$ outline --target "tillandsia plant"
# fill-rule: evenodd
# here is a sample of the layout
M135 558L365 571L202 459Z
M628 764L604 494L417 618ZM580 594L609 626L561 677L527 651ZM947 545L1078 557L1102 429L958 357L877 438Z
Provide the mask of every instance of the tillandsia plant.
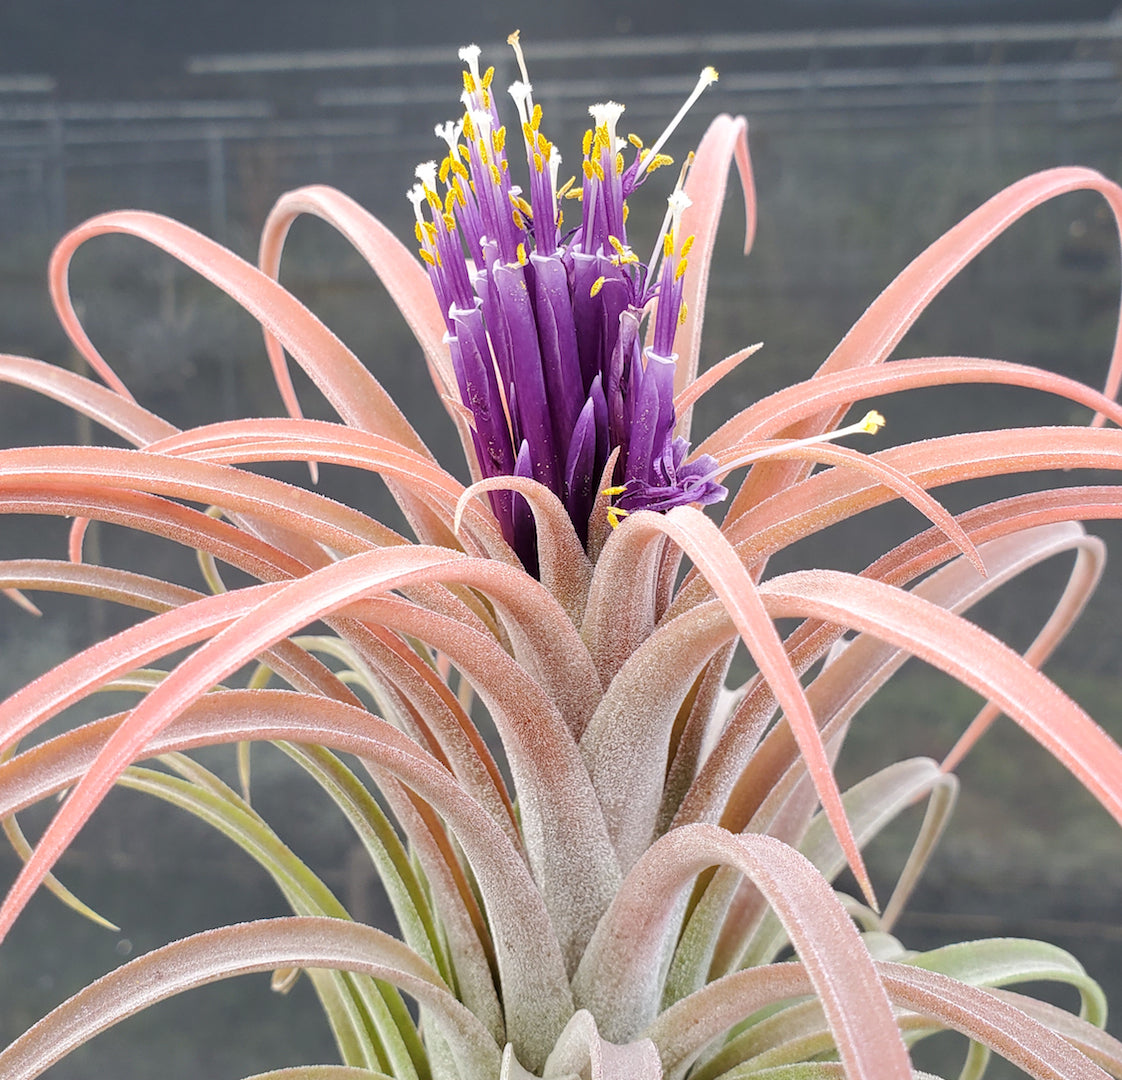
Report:
M0 705L0 812L25 863L0 912L2 933L41 884L77 905L49 872L113 784L140 789L200 816L239 844L274 877L294 916L212 929L129 962L70 998L0 1054L5 1080L34 1077L102 1029L181 990L242 973L306 971L344 1062L267 1074L299 1078L678 1080L913 1077L908 1046L942 1028L968 1038L964 1077L981 1077L993 1050L1036 1078L1122 1077L1122 1045L1104 1032L1104 995L1073 958L1048 944L998 939L912 953L892 931L955 802L954 766L999 713L1018 722L1122 822L1122 750L1039 670L1099 580L1104 548L1078 522L1122 516L1122 490L1110 484L1038 490L950 516L927 490L974 478L1062 469L1122 469L1122 338L1116 338L1105 394L1032 366L961 356L884 361L945 282L1032 207L1077 188L1099 192L1122 222L1122 189L1090 170L1063 167L1006 188L922 253L874 302L813 376L754 403L691 447L691 407L753 349L698 371L702 313L717 220L733 163L741 174L750 243L755 211L744 119L718 116L679 175L646 263L632 249L626 200L666 159L664 143L620 138L621 106L594 105L576 181L566 186L526 74L512 89L520 139L510 136L475 48L467 49L463 120L437 130L448 147L443 163L421 166L413 193L420 259L345 195L317 186L283 195L265 224L258 269L181 224L143 211L102 214L66 235L50 262L51 295L68 336L106 385L23 357L0 357L0 377L63 401L137 447L28 447L0 452L0 503L5 511L74 516L70 557L0 562L0 584L20 601L24 590L57 590L145 609L150 617L60 664ZM207 277L259 320L289 415L177 430L136 403L85 334L68 292L68 265L79 246L107 232L143 238ZM353 242L383 281L415 334L474 474L467 489L439 465L368 369L275 280L290 223L304 213L324 218ZM401 937L359 923L241 795L185 753L196 747L274 740L334 801L382 876ZM989 702L944 761L902 760L840 794L832 766L854 714L910 655L945 671ZM861 453L831 440L881 426L868 404L914 388L984 383L1026 387L1066 398L1095 414L1090 426L984 431ZM770 558L798 540L896 498L920 508L932 527L876 557L861 574L812 568L768 576ZM1056 611L1023 657L961 616L973 603L1043 559L1074 552L1074 570ZM198 550L209 591L83 561L82 535L89 519L118 523ZM352 507L239 466L284 461L339 464L382 474L415 535L413 542ZM862 861L862 847L908 805L928 803L912 854L882 909ZM108 688L136 693L135 705L34 745L20 745L61 710ZM304 367L343 422L302 420L284 354ZM1057 980L1079 989L1081 1016L1003 988L1024 980ZM63 791L70 792L33 850L14 824L19 810ZM735 689L725 686L740 642L757 673ZM504 772L477 725L486 717L501 743ZM848 865L862 896L845 896L832 883ZM219 561L257 582L225 589ZM865 419L838 426L855 404ZM797 620L782 639L774 620Z

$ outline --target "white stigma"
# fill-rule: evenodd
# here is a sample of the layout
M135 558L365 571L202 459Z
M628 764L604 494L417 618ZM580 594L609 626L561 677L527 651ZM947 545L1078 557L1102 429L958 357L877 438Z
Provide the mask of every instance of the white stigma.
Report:
M430 161L419 164L415 170L415 174L422 184L426 191L436 191L438 171L437 165L435 161Z
M616 133L616 125L625 110L625 106L616 102L609 101L592 105L588 109L597 127L606 126L610 141L609 145L613 154L619 149L620 142Z
M424 219L422 211L422 206L427 200L422 184L416 184L406 192L406 196L413 205L416 217L418 222L424 224Z
M522 125L529 123L533 109L532 94L532 87L528 82L516 81L508 88L508 92L515 104Z
M478 82L480 77L479 68L479 59L481 52L480 46L473 44L459 48L458 55L460 60L467 64L474 78Z
M434 131L436 136L444 141L449 147L450 151L456 147L460 135L462 131L462 120L460 121L448 121L443 124L439 124L435 126Z

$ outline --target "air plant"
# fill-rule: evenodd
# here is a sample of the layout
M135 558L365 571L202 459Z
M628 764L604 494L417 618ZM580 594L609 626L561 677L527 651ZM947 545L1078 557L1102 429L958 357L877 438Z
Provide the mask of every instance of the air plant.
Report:
M420 260L345 194L315 186L282 195L264 227L258 269L178 222L140 211L101 214L64 237L50 263L51 294L65 331L105 385L27 358L0 358L0 377L63 401L137 447L29 447L0 452L2 509L75 517L69 560L5 560L0 583L16 599L37 588L111 600L152 615L57 666L0 705L0 811L26 862L0 913L3 934L40 884L76 904L49 872L113 784L135 787L203 817L270 872L295 914L203 932L135 959L77 993L0 1054L4 1078L31 1078L117 1020L193 986L249 972L307 972L338 1045L343 1065L293 1068L284 1077L649 1079L912 1077L908 1045L948 1027L970 1040L963 1077L980 1077L993 1050L1035 1077L1122 1077L1122 1045L1106 1034L1103 993L1071 956L1045 943L990 939L915 954L892 931L952 808L956 764L999 713L1011 716L1122 822L1122 750L1038 669L1074 620L1100 575L1104 548L1078 522L1122 516L1115 485L1049 488L949 515L928 490L972 478L1047 470L1122 467L1121 409L1113 400L1122 371L1122 337L1116 340L1104 394L1050 372L999 360L945 356L885 362L916 317L963 266L1032 207L1077 188L1099 192L1122 222L1122 189L1090 170L1062 167L1006 188L927 249L879 296L813 376L748 406L690 448L692 405L754 351L748 348L697 374L708 267L731 164L738 166L752 243L754 200L744 118L716 117L675 183L652 256L644 263L629 242L626 197L667 159L662 146L619 138L620 105L594 105L576 184L558 186L559 164L526 73L512 89L526 163L509 148L491 79L468 48L463 120L437 130L448 146L443 164L421 166L414 192ZM289 415L177 430L137 404L86 335L68 293L68 265L79 246L107 232L142 237L206 277L258 319ZM439 465L368 369L276 280L290 223L310 213L346 235L381 278L415 334L473 473L467 489ZM332 797L384 880L401 937L359 923L239 794L186 754L195 747L273 740ZM949 673L989 702L945 761L901 760L841 794L831 768L855 713L910 655ZM839 427L848 409L914 388L982 383L1030 387L1091 409L1091 426L984 431L862 453L833 440L881 427L879 412ZM897 498L915 505L932 525L855 573L813 568L768 576L770 557L802 538ZM1074 552L1072 578L1052 618L1023 657L961 616L976 601L1042 560ZM87 520L121 523L199 551L209 592L82 560ZM383 476L417 539L318 493L238 466L284 461L342 464ZM883 909L863 864L861 848L905 808L928 804L911 856ZM108 687L137 693L136 705L31 746L20 746L48 718ZM286 368L286 352L322 390L343 423L303 420ZM32 851L14 824L17 811L65 790L69 795ZM1003 988L1042 978L1077 987L1080 1017ZM725 686L739 641L757 670L742 686ZM510 784L478 726L485 714L498 736ZM848 865L862 897L845 896L831 884ZM225 589L218 562L257 582ZM189 655L164 671L152 665L185 648ZM707 69L683 113L716 75ZM797 620L783 639L774 620Z

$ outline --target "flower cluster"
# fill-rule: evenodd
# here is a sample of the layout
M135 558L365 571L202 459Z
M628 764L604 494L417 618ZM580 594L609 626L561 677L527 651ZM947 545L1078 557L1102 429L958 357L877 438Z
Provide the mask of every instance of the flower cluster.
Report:
M563 502L582 541L587 542L590 515L600 489L613 499L609 520L639 509L666 511L677 505L714 503L725 497L714 458L703 455L687 461L688 442L674 435L674 333L686 316L682 283L692 238L681 236L681 216L688 204L681 171L650 261L644 264L628 245L627 198L654 169L672 162L661 150L667 137L717 72L708 67L673 122L651 148L633 134L625 141L616 133L623 106L610 101L590 107L594 125L583 136L582 184L558 184L561 155L541 131L542 109L535 103L516 35L510 37L523 75L509 90L517 109L530 177L526 191L513 182L507 151L507 128L501 123L491 87L494 69L480 73L478 46L464 47L464 117L435 129L448 146L443 162L420 165L411 197L417 216L416 235L443 313L461 401L467 412L480 477L527 476L546 486ZM512 491L491 492L492 505L507 538L528 568L536 566L535 531L528 505ZM561 201L567 197L580 203L582 223L566 233ZM635 153L629 165L623 156L629 142Z

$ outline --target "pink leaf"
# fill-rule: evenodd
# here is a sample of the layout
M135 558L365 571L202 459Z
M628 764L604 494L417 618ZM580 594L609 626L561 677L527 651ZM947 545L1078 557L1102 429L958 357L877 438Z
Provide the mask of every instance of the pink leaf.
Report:
M745 645L784 710L826 814L862 890L875 908L876 902L861 854L848 824L836 782L812 712L776 630L761 601L757 588L719 529L702 512L690 507L678 507L664 515L647 512L632 513L617 532L617 537L635 537L656 532L664 533L686 552L725 607Z
M829 885L803 856L772 837L754 834L734 835L715 826L698 824L676 829L657 840L632 869L596 933L573 983L578 1005L595 1013L606 1037L615 1041L634 1040L651 1021L660 995L660 955L672 926L677 900L698 873L715 863L736 868L757 886L778 914L820 999L850 1079L884 1080L911 1077L911 1067L886 995L859 934Z

